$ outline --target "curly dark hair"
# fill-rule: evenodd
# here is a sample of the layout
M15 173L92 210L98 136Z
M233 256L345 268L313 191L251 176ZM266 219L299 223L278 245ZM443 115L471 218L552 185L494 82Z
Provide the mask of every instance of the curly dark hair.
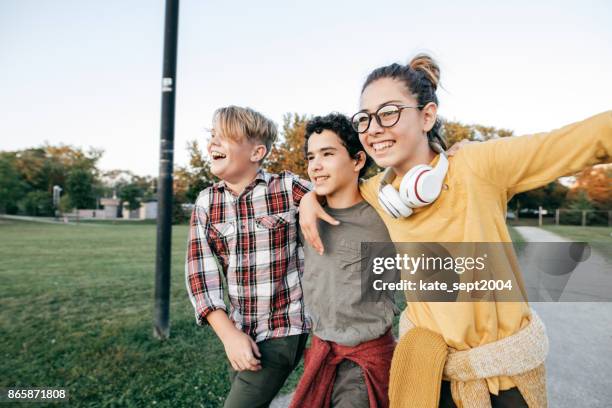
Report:
M340 139L343 145L347 150L351 158L357 158L358 153L362 151L365 156L365 163L359 174L359 178L363 177L374 161L367 155L360 142L358 134L353 128L348 117L335 111L325 116L317 116L311 119L306 125L304 149L305 156L307 155L308 145L308 140L313 133L319 134L324 130L328 130L334 132Z

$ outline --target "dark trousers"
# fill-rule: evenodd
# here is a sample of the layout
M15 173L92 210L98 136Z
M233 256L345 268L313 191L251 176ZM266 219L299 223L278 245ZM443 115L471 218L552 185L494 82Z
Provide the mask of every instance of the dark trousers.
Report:
M362 369L359 365L349 360L343 360L337 367L336 375L331 398L331 407L336 408L369 408L369 396Z
M500 391L498 395L490 394L491 400L491 404L493 408L528 408L528 406L517 388L512 388L508 390ZM442 381L440 401L439 408L457 408L452 398L450 386L450 382L446 381Z
M262 369L258 371L235 371L230 365L230 376L231 388L224 405L225 408L251 408L268 407L271 402L284 384L287 378L298 364L301 358L308 338L308 334L303 334L267 340L257 343L261 356L261 363Z

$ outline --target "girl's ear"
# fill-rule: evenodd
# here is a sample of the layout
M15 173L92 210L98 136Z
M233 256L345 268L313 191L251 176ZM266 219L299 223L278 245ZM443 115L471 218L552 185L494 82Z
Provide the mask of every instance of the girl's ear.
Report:
M358 173L364 166L366 161L366 155L364 151L358 151L354 157L355 164L354 171Z
M253 162L260 162L265 156L267 152L267 149L265 145L256 145L252 151L250 160Z
M430 102L424 106L422 110L423 124L423 131L426 133L432 129L435 124L437 117L437 106L434 102Z

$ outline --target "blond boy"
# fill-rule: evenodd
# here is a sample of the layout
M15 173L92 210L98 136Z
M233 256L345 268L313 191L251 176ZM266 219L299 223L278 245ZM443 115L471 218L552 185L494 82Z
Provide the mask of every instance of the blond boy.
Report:
M186 283L198 325L210 325L223 343L231 368L231 388L224 407L267 407L300 359L305 345L310 324L304 313L300 279L303 269L303 253L297 238L297 209L302 196L310 190L309 183L290 173L270 174L260 168L276 137L277 129L273 122L249 108L229 106L217 110L214 115L211 139L207 147L211 160L211 172L222 180L201 191L192 214L186 264ZM229 303L229 316L224 300L222 275L226 278Z

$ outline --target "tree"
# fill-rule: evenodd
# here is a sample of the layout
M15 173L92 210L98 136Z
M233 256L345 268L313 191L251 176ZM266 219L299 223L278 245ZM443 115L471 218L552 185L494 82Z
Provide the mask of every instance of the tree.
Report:
M0 152L0 213L16 214L18 209L17 203L25 195L28 188L27 184L22 178L15 166L15 153Z
M612 165L601 165L584 169L576 176L576 180L567 197L572 200L577 200L579 195L584 195L589 202L596 208L600 210L610 210L612 207Z
M94 207L96 202L93 190L94 176L88 170L81 168L76 168L71 171L68 176L66 182L66 191L70 198L70 204L73 208L80 209Z
M304 178L308 178L307 171L307 164L304 153L305 131L306 125L309 119L308 115L300 115L296 113L290 114L288 113L283 116L283 123L281 139L274 144L264 166L268 172L278 173L287 170L292 172Z
M184 167L179 167L175 170L174 177L174 184L173 186L175 198L179 203L194 203L201 191L218 180L212 173L210 169L210 162L205 156L197 141L195 140L188 142L187 147L190 158L189 165Z
M21 211L22 212L28 215L35 216L52 216L54 212L53 209L52 195L45 191L29 191L24 198L20 200L18 205Z
M517 194L509 202L508 207L518 211L525 208L532 209L536 209L540 206L549 211L552 211L563 206L569 189L557 181L550 183L545 186L532 190Z
M464 139L476 141L484 141L499 138L513 136L513 131L505 129L496 128L491 126L487 126L476 124L464 124L458 121L453 121L442 119L442 132L447 141L449 147L458 142Z
M136 183L132 183L124 186L121 190L119 196L122 202L128 202L127 208L130 210L135 210L139 209L141 205L141 201L143 197L144 193L143 189Z

